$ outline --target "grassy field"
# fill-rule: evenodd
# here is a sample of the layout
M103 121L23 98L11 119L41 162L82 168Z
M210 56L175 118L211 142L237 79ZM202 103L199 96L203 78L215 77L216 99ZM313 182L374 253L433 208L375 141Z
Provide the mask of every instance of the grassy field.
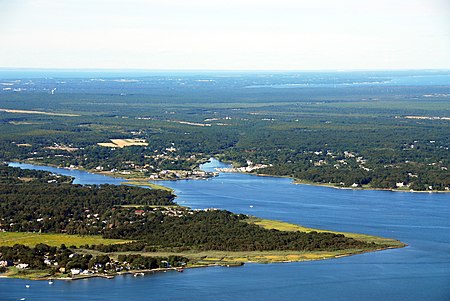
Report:
M26 114L37 114L41 115L58 116L71 117L75 117L80 116L80 115L64 113L56 113L30 110L20 110L4 109L0 109L0 111L9 113Z
M78 247L82 245L89 244L89 245L96 244L114 244L130 242L129 240L113 239L105 239L100 236L82 236L78 235L58 234L26 233L28 232L0 232L0 246L12 246L16 244L22 244L28 246L33 247L37 244L42 243L52 246L59 246L64 243L67 246L71 246L73 245Z
M168 191L173 192L173 189L160 185L146 181L126 181L128 182L123 182L120 184L127 185L131 185L145 187L149 187L153 189L157 189L164 190Z
M373 242L377 244L384 245L394 248L404 247L406 245L401 242L394 239L355 233L333 231L317 229L304 227L299 225L292 224L285 222L272 220L262 219L253 217L246 220L246 222L258 225L264 228L269 229L276 229L282 231L296 231L309 232L313 231L320 232L328 232L338 234L342 234L348 237L353 238L357 240L368 242Z
M47 279L51 274L50 275L51 270L20 270L15 267L10 267L7 272L2 274L2 277L7 277L25 279Z

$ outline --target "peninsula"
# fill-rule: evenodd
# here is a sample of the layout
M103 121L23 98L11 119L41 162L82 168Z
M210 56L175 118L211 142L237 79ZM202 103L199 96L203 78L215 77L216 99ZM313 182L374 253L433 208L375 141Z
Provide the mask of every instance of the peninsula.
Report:
M127 186L101 185L91 185L83 186L70 184L71 178L55 175L47 172L24 170L1 165L0 195L3 201L0 205L0 264L4 276L37 279L76 279L95 276L108 277L125 273L139 273L155 271L162 269L180 269L216 265L240 265L246 262L282 262L326 259L404 246L400 241L350 233L341 233L307 228L281 222L264 220L249 216L216 209L194 210L177 205L174 201L175 197L171 191Z

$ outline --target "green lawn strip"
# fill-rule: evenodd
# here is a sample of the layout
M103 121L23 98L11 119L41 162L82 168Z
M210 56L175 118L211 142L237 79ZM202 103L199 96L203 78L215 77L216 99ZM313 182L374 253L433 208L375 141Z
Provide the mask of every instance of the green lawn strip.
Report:
M173 192L173 189L160 185L146 181L126 181L128 182L123 182L120 184L125 185L131 185L145 187L149 187L153 189L157 189L164 190L168 191Z
M2 274L1 275L5 277L17 278L24 279L45 279L52 275L50 270L20 270L15 267L9 267L7 272Z
M347 237L362 241L371 243L372 242L382 245L386 245L390 248L398 248L406 246L405 244L399 241L394 239L375 236L363 234L344 232L324 230L305 227L285 222L272 220L263 219L252 217L244 221L250 223L255 224L267 229L276 229L282 231L295 231L310 232L314 231L319 232L327 232L337 234L342 234Z
M23 232L0 232L0 246L13 246L16 244L22 244L33 248L37 244L41 243L53 246L59 246L64 243L67 246L71 246L73 245L78 247L82 245L103 244L107 245L112 244L117 244L130 242L130 240L114 239L105 239L98 235L92 235L87 236L63 234L34 233L33 233Z

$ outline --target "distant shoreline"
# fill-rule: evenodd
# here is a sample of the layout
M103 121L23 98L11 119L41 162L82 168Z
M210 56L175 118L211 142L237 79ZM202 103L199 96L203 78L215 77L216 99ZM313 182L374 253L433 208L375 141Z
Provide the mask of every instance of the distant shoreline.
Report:
M450 193L450 191L443 190L428 190L424 191L412 190L405 190L389 188L382 188L360 187L345 187L337 186L337 184L317 183L313 182L309 182L292 178L290 178L294 180L292 184L299 185L308 185L315 186L326 187L343 190L356 190L377 191L402 192L407 193ZM266 176L271 176L269 175L263 175Z
M279 175L265 174L261 174L253 172L243 172L234 171L230 172L225 173L231 173L246 174L264 177L285 178L292 180L292 184L299 185L306 185L331 188L343 190L356 190L379 191L401 192L412 193L450 193L450 190L422 190L424 191L416 190L407 190L388 188L383 188L361 187L347 187L339 186L335 183L325 183L313 182L299 179L289 176Z
M45 164L41 162L31 161L27 162L21 161L9 161L15 163L28 164L73 170L77 170L84 171L89 173L113 177L126 180L120 184L148 186L153 189L162 189L163 186L166 190L173 191L170 188L153 183L151 182L166 181L188 180L193 179L198 180L199 178L195 177L189 178L191 177L176 179L154 179L143 177L135 177L124 174L117 174L110 172L100 171L93 169L87 169L82 167L78 167L73 169L52 164ZM380 191L415 193L450 193L450 190L425 190L421 191L415 190L407 190L388 188L357 187L342 187L335 183L323 183L313 182L283 175L261 174L253 172L232 171L228 172L222 170L223 173L229 173L246 174L264 177L287 178L292 180L292 184L299 185L306 185L331 188L343 190L357 190ZM233 162L219 161L223 163L233 164Z

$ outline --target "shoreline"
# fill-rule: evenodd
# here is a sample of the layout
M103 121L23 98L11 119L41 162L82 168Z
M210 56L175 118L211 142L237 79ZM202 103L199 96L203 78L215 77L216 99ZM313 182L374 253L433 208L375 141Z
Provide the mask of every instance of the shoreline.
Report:
M0 275L0 279L19 279L35 281L71 281L88 279L93 278L97 278L112 279L116 277L114 276L119 276L133 274L137 274L141 273L146 274L152 274L162 272L172 271L176 271L180 268L158 268L154 269L132 270L129 271L108 274L102 273L104 274L89 274L72 277L42 276L44 277L26 277L26 275L17 276L13 275L12 276L4 275ZM187 269L188 267L182 268Z
M133 275L136 277L141 276L146 276L152 274L166 272L170 271L175 272L180 272L180 269L183 270L214 267L224 267L228 268L233 267L239 267L248 264L284 264L302 262L319 261L337 259L353 256L369 253L378 252L406 247L409 245L405 245L397 247L391 246L369 250L360 250L348 251L344 253L330 256L328 257L309 258L284 260L266 261L256 261L250 260L242 262L216 263L211 263L192 266L164 268L133 270L108 274L90 274L73 277L59 277L54 275L52 276L49 275L41 277L27 277L27 275L4 275L0 274L0 279L18 279L34 281L73 281L94 278L114 279L116 276ZM295 254L289 254L286 256L295 256ZM304 254L308 256L308 253ZM144 275L137 275L142 274Z
M291 176L283 175L276 175L253 172L253 171L249 172L241 171L221 171L224 173L228 173L245 174L266 177L287 178L292 180L292 184L299 185L306 185L322 187L327 187L336 189L349 190L356 190L379 191L401 192L416 193L450 193L450 190L409 190L390 188L383 188L361 187L344 187L340 186L336 183L325 183L313 182L305 180L295 178ZM215 159L227 164L232 165L230 166L238 165L236 162L224 160L225 161L221 161L216 157L212 157Z
M338 186L338 184L313 182L303 180L299 179L289 176L278 175L264 174L260 174L253 172L226 172L229 173L246 174L264 177L285 178L293 180L291 184L298 185L307 185L321 187L325 187L343 190L355 190L378 191L400 192L409 193L450 193L450 190L406 190L390 188L382 188L360 187L346 187Z
M131 174L120 174L108 171L99 171L95 169L89 169L82 167L78 167L74 168L58 166L59 165L49 163L49 164L44 163L37 161L28 161L12 160L10 161L5 161L6 164L15 163L22 164L26 164L56 168L68 170L81 171L97 175L101 175L118 179L123 179L122 185L128 182L148 182L155 186L164 187L168 190L172 190L168 187L167 187L153 183L151 182L166 181L191 180L206 180L216 176L202 177L194 176L190 176L183 178L166 178L168 179L161 178L153 179L149 177L138 176L134 176ZM199 165L206 163L202 161ZM136 185L131 183L130 185Z
M348 251L341 254L338 254L326 257L294 259L269 261L256 261L250 260L242 262L216 263L211 263L192 266L164 268L133 270L108 274L90 274L73 277L59 277L54 275L52 276L48 275L41 277L27 277L27 275L4 275L0 274L0 279L18 279L34 281L70 281L83 280L93 278L113 279L117 276L131 275L135 275L135 277L142 276L146 276L152 274L166 272L170 271L175 272L180 272L180 269L183 270L214 267L239 267L248 264L284 264L300 262L305 262L338 259L353 256L369 253L397 249L409 246L405 244L402 246L390 246L368 250L360 250ZM286 256L297 256L294 254L289 254ZM308 253L303 254L308 256ZM142 273L144 275L138 275Z
M120 184L123 184L138 186L142 184L140 183L136 184L131 182L149 182L147 183L141 183L153 189L156 189L151 186L158 187L165 187L167 190L172 191L172 189L168 187L154 183L152 182L165 181L194 180L206 180L210 178L189 177L176 179L154 179L142 177L131 177L126 174L121 174L119 175L111 172L103 171L98 171L94 169L79 168L72 168L58 166L54 164L44 164L39 162L33 161L26 162L22 161L10 161L6 163L14 163L29 164L41 166L46 166L71 170L79 170L94 174L112 177L118 179L126 180ZM401 192L412 193L450 193L450 190L406 190L390 188L353 187L348 187L336 186L339 184L311 182L299 179L290 176L282 175L260 174L253 172L240 172L236 171L230 172L221 171L224 173L228 173L245 174L264 177L287 178L292 180L292 184L299 185L306 185L346 190L356 190L379 191ZM234 162L223 162L232 165ZM200 162L200 165L206 163L207 162ZM164 188L155 188L159 190Z
M290 263L323 260L337 259L356 255L406 247L409 245L395 239L356 233L333 231L304 227L300 225L280 221L263 219L251 216L245 222L254 224L267 229L274 229L282 231L325 232L344 235L357 240L375 244L373 248L359 249L349 249L330 251L303 251L289 250L279 251L275 250L261 251L217 251L213 250L205 251L199 251L191 250L183 252L166 252L162 251L150 252L125 252L128 254L138 254L144 256L151 256L156 257L160 256L177 255L189 258L194 263L181 267L175 267L124 271L112 273L90 274L71 277L61 277L49 275L46 270L30 270L30 275L28 278L26 274L0 274L0 278L5 278L42 281L57 280L69 281L93 278L100 278L111 279L117 276L132 274L139 276L160 272L175 271L183 271L184 269L203 268L216 266L229 267L236 267L241 266L247 263L260 264ZM113 257L123 254L120 252L113 253L104 253ZM34 276L39 272L43 273L42 277ZM13 273L10 269L9 273Z
M306 185L322 187L327 187L342 190L352 190L379 191L396 192L411 193L450 193L450 190L422 190L424 191L416 190L406 190L390 188L382 188L360 187L347 187L337 186L337 184L320 183L310 182L305 181L296 179L291 177L286 177L293 180L292 184L299 185ZM263 175L266 176L272 176L270 175Z

